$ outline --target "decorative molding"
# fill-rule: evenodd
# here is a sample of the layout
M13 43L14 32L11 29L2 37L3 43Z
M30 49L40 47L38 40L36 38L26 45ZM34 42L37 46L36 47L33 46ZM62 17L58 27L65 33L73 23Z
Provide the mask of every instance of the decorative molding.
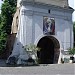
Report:
M44 16L48 16L52 17L59 18L66 20L71 21L71 18L67 17L69 16L63 15L65 16L58 14L60 15L50 13L49 15L49 13L39 12L39 11L27 10L23 9L22 11L22 15L28 15L32 16L35 15Z
M49 9L62 11L73 13L74 10L69 8L70 7L62 7L54 5L48 4L43 3L39 2L27 1L28 0L24 1L21 1L21 7L23 5L24 6L29 5L27 6L32 6L40 8L48 9L49 11Z

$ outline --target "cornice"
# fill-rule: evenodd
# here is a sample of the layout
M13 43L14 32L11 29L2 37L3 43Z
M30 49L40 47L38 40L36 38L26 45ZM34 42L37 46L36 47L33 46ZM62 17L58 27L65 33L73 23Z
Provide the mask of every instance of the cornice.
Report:
M62 11L66 12L73 13L74 9L73 9L69 7L62 7L54 5L42 3L36 2L34 2L30 1L32 2L26 1L21 1L20 5L22 6L23 4L23 6L27 5L40 8L48 9L49 11L49 9L54 10Z

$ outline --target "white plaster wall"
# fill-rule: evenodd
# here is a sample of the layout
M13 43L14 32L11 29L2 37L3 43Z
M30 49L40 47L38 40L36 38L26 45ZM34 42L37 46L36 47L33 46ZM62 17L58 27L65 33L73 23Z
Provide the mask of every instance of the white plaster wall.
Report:
M41 16L34 15L34 22L33 20L35 27L35 36L34 43L35 41L39 36L43 34L43 17Z
M71 36L70 35L71 43L71 48L73 48L74 44L73 46L74 42L74 38L73 34L74 36L73 29L73 23L71 22L69 22L71 30L70 28L70 32Z
M26 44L28 44L32 43L32 27L33 23L32 25L33 17L29 15L27 15L27 21L25 21L26 23L26 29L25 27L26 31L26 36L25 34L26 40Z
M48 10L47 9L43 9L42 7L42 9L34 7L35 6L25 6L25 8L24 6L25 10L30 10L38 12L48 13Z
M56 35L61 41L63 49L65 50L70 47L70 25L67 23L69 22L63 19L60 19L56 18L55 23L55 33Z
M27 20L27 22L29 24L26 25L27 37L26 36L27 40L26 40L28 44L29 40L31 41L32 38L32 43L34 43L37 38L42 35L43 35L43 16L47 16L55 18L55 36L57 36L61 42L62 44L63 49L66 50L68 48L73 46L72 42L73 44L73 34L72 29L71 25L72 27L72 23L70 23L72 18L71 17L71 13L63 11L58 10L60 11L56 10L51 10L51 12L52 13L48 14L48 10L46 9L37 8L28 6L25 6L25 9L26 11L31 10L32 12L32 14L29 13L29 15L33 16L32 17L26 16L30 18ZM30 35L28 34L31 33ZM31 30L32 28L32 32ZM39 14L36 14L37 13ZM70 29L71 28L71 31Z
M63 28L64 24L64 20L63 20L59 18L55 18L55 35L59 37L58 38L62 41L60 42L64 42L64 26Z
M40 14L41 12L41 16L43 14L45 14L45 16L49 16L58 17L65 19L67 19L71 21L72 21L72 14L68 12L61 10L63 11L59 10L56 10L48 8L46 8L48 9L44 8L40 9L42 8L37 8L33 6L25 6L24 9L26 10L30 10ZM48 10L50 10L50 14L49 15Z

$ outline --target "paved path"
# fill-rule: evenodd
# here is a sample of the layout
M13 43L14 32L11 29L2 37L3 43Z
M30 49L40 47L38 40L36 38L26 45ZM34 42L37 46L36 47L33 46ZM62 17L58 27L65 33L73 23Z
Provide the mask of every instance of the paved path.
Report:
M5 67L6 65L6 60L2 59L0 59L0 67Z
M44 65L40 66L36 66L24 67L9 67L11 68L7 67L0 67L0 75L75 75L75 64L51 64L49 65L45 66L47 65L42 66Z

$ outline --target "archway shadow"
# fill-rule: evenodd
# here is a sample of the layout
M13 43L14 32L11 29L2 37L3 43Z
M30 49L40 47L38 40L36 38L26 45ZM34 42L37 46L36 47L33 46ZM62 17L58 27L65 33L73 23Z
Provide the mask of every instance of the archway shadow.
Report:
M59 50L60 46L58 41L55 37L51 36L46 36L42 38L41 38L38 43L37 46L41 48L41 50L37 52L37 55L39 60L39 64L49 64L58 63L58 60L60 51Z

